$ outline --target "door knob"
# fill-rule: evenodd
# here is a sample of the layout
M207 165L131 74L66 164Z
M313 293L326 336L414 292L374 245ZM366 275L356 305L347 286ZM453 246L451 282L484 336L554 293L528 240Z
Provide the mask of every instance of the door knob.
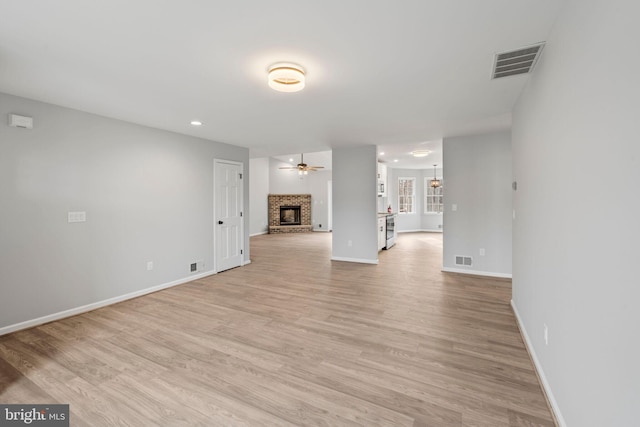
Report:
M223 221L219 220L218 223L219 224L223 224Z

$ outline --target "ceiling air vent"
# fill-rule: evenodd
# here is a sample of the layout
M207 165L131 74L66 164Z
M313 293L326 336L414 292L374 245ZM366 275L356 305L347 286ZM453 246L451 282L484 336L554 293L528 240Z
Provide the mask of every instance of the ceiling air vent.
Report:
M525 47L517 50L499 53L495 55L494 67L492 77L494 79L514 75L523 74L531 72L541 53L544 46L544 42L538 44Z

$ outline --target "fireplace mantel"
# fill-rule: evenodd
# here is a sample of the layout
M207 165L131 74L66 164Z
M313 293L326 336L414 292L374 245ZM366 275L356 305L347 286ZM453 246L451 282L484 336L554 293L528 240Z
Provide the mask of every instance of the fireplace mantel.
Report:
M269 233L294 233L309 232L313 231L311 220L311 194L269 194L268 199ZM280 206L300 206L300 225L281 225Z

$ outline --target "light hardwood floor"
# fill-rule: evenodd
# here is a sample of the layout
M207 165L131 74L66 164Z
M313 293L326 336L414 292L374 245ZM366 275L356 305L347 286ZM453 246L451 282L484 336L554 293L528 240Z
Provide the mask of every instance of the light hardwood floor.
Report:
M553 421L509 305L511 281L442 273L442 235L427 233L401 234L394 249L381 252L379 266L330 261L330 233L314 233L300 235L265 235L251 238L252 264L85 314L0 337L0 403L70 403L72 425L189 426L554 426Z

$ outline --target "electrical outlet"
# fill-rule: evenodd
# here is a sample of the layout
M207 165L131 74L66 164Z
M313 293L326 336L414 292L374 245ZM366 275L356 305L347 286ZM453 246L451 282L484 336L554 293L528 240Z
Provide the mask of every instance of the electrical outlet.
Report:
M485 248L480 248L479 251L479 255L481 256L485 256Z
M544 326L544 337L545 345L549 346L548 345L548 327L545 323Z
M147 262L147 271L149 271L153 270L154 266L152 261L148 261L150 262Z
M352 240L348 240L347 245L349 246L347 247L352 247Z

